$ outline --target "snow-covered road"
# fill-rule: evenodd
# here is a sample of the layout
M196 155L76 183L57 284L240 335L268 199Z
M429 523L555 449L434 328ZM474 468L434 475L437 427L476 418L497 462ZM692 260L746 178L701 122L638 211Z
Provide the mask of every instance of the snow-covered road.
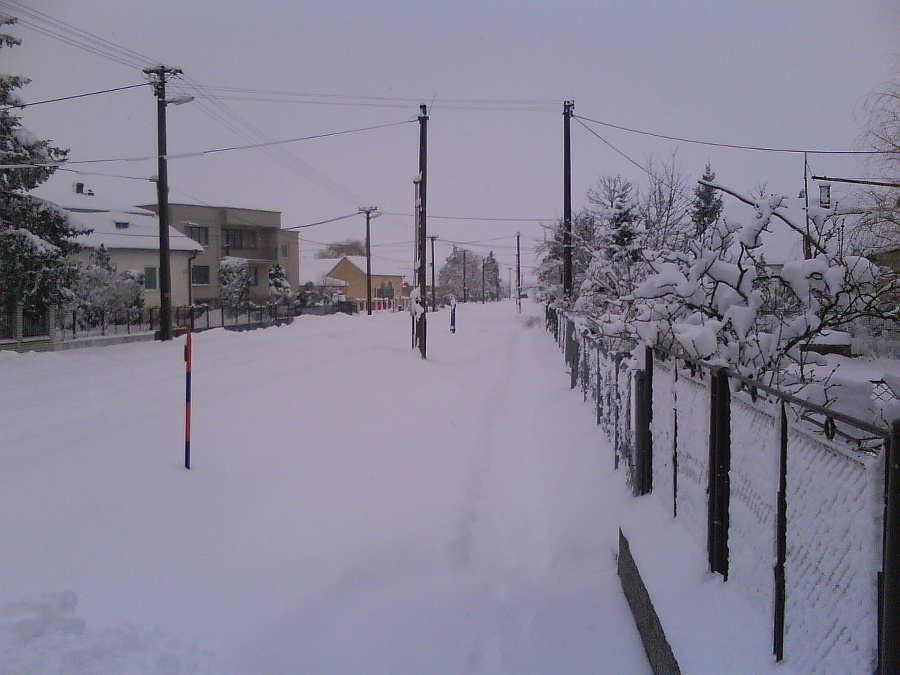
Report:
M0 620L0 672L417 673L646 673L650 672L615 572L616 523L628 495L612 470L611 454L578 393L570 391L559 353L539 318L540 308L527 302L520 317L511 303L459 306L457 334L448 334L448 314L429 315L428 360L411 350L408 315L302 317L289 327L239 334L216 331L195 335L193 470L182 469L183 342L135 344L41 355L0 353L0 486L2 490Z

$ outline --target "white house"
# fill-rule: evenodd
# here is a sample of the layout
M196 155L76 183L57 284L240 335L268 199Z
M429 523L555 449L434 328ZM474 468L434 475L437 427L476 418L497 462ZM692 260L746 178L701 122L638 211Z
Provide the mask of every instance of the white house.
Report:
M111 263L120 271L135 270L144 276L144 305L151 307L160 306L159 275L159 222L157 216L144 210L108 210L96 208L66 207L72 222L93 232L79 236L75 239L83 248L75 257L86 261L92 252L102 244L110 254ZM177 307L190 304L189 273L190 260L203 250L202 246L170 226L169 235L172 305Z

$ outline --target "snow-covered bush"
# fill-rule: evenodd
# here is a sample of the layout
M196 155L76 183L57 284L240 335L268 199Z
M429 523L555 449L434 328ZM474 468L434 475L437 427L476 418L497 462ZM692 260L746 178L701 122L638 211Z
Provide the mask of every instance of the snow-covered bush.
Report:
M630 299L636 304L633 330L645 343L677 348L692 357L726 365L741 374L786 385L810 380L805 365L822 360L815 354L801 349L824 332L839 330L865 316L882 315L891 311L886 302L894 283L866 258L842 255L829 239L829 213L810 213L812 227L807 236L815 255L808 259L790 261L780 269L766 265L761 251L762 238L775 216L806 236L806 229L795 224L782 213L785 197L751 198L705 180L701 183L732 195L753 208L755 217L745 225L725 218L711 228L704 242L694 243L686 254L665 254L647 262L651 270L646 279L635 288Z
M103 317L111 317L132 308L143 307L142 287L137 278L137 274L131 271L119 272L111 263L109 254L102 244L91 255L89 263L79 268L78 278L74 288L74 297L69 305L82 311L84 317L92 325L99 323Z
M248 259L228 256L221 259L219 266L218 277L220 289L220 296L223 308L232 315L247 311L250 305L250 292L251 274Z

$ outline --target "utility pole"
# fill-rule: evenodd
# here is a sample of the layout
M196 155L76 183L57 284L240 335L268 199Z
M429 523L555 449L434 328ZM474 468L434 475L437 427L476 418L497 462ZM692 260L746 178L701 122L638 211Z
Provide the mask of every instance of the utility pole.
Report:
M518 313L521 313L521 274L520 251L520 241L521 235L518 231L516 237L517 238L516 249L516 291L517 309Z
M466 254L467 252L464 248L462 252L463 254L463 303L467 302L467 275Z
M367 315L372 316L372 296L371 273L371 248L370 225L370 218L378 216L377 207L370 206L368 207L360 207L358 212L366 214L366 230L365 239L366 261L366 283Z
M432 311L437 312L436 301L435 267L435 261L434 246L437 235L430 235L428 237L431 241L431 279L432 295L431 299L432 303Z
M424 309L427 305L426 294L426 247L427 231L426 227L427 165L427 123L429 118L427 114L427 106L423 103L420 107L421 114L418 118L420 126L420 143L417 209L418 221L417 225L415 267L422 312L415 318L414 337L422 358L426 358L427 313Z
M167 104L165 86L166 80L183 74L180 69L160 65L153 68L144 69L143 72L150 77L154 93L157 99L158 143L158 173L157 178L159 237L159 277L158 282L160 293L160 340L172 340L172 308L169 233L169 214L168 197L166 108ZM172 103L187 102L183 99Z
M812 259L812 250L810 234L809 199L809 195L808 176L809 172L808 163L808 154L804 151L804 193L806 220L806 232L803 238L804 259Z
M565 101L564 106L564 197L563 220L563 284L564 296L567 301L571 301L573 292L572 228L571 177L571 152L570 137L571 119L574 107L574 101Z

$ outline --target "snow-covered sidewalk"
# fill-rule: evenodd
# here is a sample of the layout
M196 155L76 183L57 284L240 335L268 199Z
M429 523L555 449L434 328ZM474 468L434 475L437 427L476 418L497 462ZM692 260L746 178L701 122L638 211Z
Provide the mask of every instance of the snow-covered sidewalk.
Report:
M429 315L428 360L411 351L409 315L301 317L291 326L248 333L209 332L195 336L193 469L183 470L183 342L134 344L47 354L0 353L0 497L0 672L7 673L400 673L646 673L650 672L615 572L617 525L628 495L612 470L611 453L578 392L570 391L558 350L539 319L541 308L526 302L521 317L510 302L458 307L456 335L449 335L447 313Z

